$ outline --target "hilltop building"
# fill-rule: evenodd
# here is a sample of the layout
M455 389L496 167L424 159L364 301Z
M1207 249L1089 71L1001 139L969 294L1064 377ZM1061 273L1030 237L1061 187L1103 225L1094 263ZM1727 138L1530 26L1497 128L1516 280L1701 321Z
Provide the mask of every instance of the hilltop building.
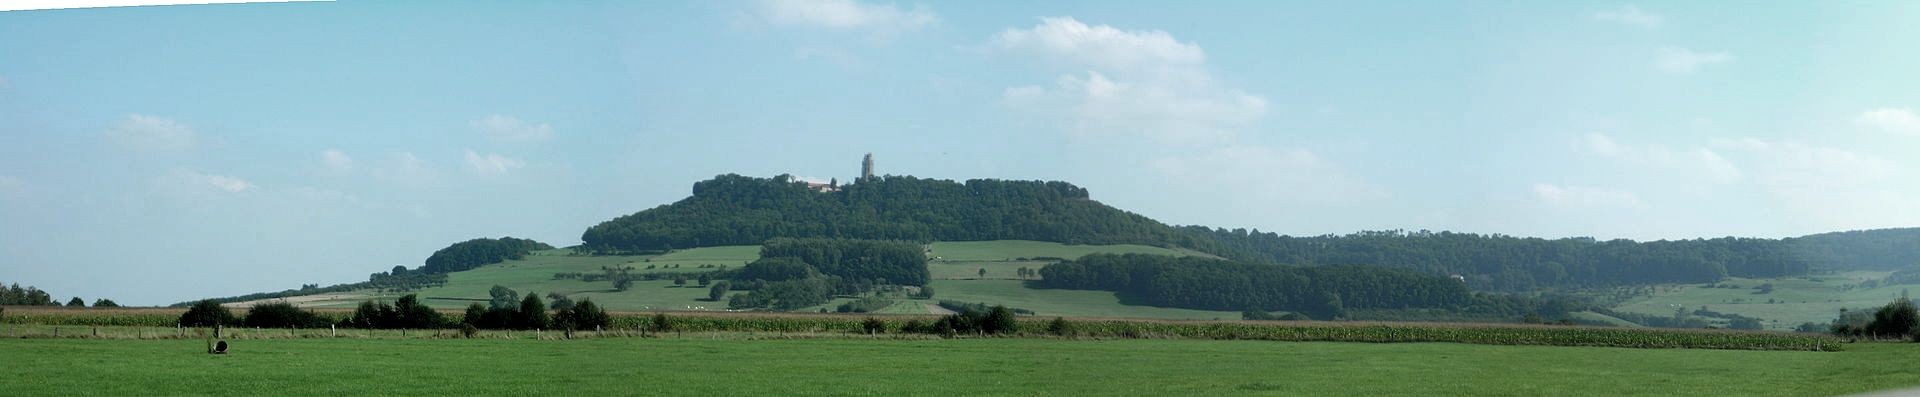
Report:
M866 181L873 178L874 164L872 153L867 153L863 159L861 172L859 181Z

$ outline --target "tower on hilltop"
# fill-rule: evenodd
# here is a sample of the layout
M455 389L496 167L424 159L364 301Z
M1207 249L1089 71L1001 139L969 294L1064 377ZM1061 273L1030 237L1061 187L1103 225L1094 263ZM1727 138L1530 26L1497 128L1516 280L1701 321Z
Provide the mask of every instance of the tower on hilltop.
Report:
M862 162L862 166L860 180L863 181L869 180L873 178L874 162L872 153L867 153Z

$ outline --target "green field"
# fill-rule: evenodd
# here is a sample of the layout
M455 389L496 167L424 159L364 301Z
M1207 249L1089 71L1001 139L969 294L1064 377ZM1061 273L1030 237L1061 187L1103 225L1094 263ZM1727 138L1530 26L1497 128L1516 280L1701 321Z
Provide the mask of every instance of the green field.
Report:
M673 339L620 338L561 341L478 339L300 339L239 341L230 355L208 356L201 340L2 340L0 389L11 395L532 395L536 394L811 395L1199 395L1222 394L1309 395L1831 395L1920 386L1920 373L1900 364L1920 352L1920 344L1855 344L1838 353L1463 345L1444 343L1393 344L1235 341L997 339L915 340L820 339L717 340L690 338Z
M706 302L707 290L692 283L676 288L669 280L637 281L629 291L614 291L610 282L552 278L555 273L568 272L597 273L604 267L633 267L638 272L698 272L716 270L720 264L733 269L758 258L758 246L727 246L678 250L662 255L616 256L573 256L563 249L536 252L526 258L449 274L446 285L416 291L430 306L452 309L487 300L490 287L501 284L524 294L558 292L576 299L589 298L612 310L725 310L724 302ZM902 300L882 313L927 314L925 305L941 299L1008 305L1037 311L1045 316L1132 317L1170 319L1238 319L1238 313L1121 305L1111 292L1024 289L1016 271L1023 266L1036 271L1050 260L1009 260L1021 258L1075 258L1094 253L1134 253L1172 255L1194 255L1185 251L1138 245L1076 245L1031 241L984 241L980 242L940 242L931 244L930 257L946 258L928 263L936 293L935 300ZM399 294L361 292L294 299L304 307L349 308L369 298L392 299ZM849 299L842 298L825 305L807 308L801 311L828 310ZM978 274L981 269L988 270L984 278Z
M1864 281L1884 278L1890 272L1849 272L1839 274L1766 279L1731 278L1715 284L1731 285L1736 288L1712 288L1694 284L1655 286L1652 293L1630 299L1613 308L1618 311L1666 316L1672 316L1678 308L1684 307L1689 311L1705 307L1713 311L1761 318L1767 329L1789 330L1804 322L1827 323L1836 318L1841 307L1856 310L1882 306L1918 285L1895 285L1872 288L1848 288ZM1773 292L1761 294L1754 288L1763 284L1773 284Z
M1075 259L1092 253L1113 253L1117 254L1134 253L1185 256L1186 255L1204 255L1186 251L1140 245L1071 245L1048 242L1017 240L1000 240L996 241L954 242L936 242L931 244L930 261L1008 261L1023 258L1049 257L1067 259Z

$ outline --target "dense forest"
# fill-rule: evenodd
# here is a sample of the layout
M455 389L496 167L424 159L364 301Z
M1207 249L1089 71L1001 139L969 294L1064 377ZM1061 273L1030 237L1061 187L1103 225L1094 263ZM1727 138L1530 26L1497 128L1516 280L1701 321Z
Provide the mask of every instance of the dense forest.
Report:
M878 177L822 193L788 176L757 178L729 174L696 183L690 198L598 224L582 234L586 249L602 252L630 252L706 246L758 244L777 237L828 237L922 241L1034 240L1076 244L1136 244L1193 249L1246 263L1300 265L1368 265L1406 269L1431 276L1461 275L1475 290L1512 291L1667 283L1715 282L1729 276L1768 277L1800 275L1819 270L1890 269L1920 264L1920 228L1832 233L1785 239L1725 238L1638 242L1584 238L1547 239L1470 233L1387 231L1301 237L1241 229L1228 230L1196 226L1174 227L1090 200L1086 190L1064 182L973 180L959 182L898 176Z
M892 241L836 239L795 239L779 238L766 242L759 253L762 258L791 258L814 268L822 274L837 276L848 279L874 280L880 284L925 286L930 277L923 248L919 243Z
M446 273L472 269L484 265L519 259L533 251L554 249L552 246L529 239L519 239L511 237L503 237L498 239L480 238L457 243L436 251L428 257L419 272L431 274Z
M1301 313L1318 320L1345 318L1345 308L1459 308L1471 302L1473 294L1458 281L1404 270L1365 266L1333 266L1303 267L1249 264L1206 258L1135 254L1097 254L1046 266L1040 270L1042 286L1054 288L1115 291L1122 301L1130 304L1210 310L1281 310Z
M1162 246L1192 246L1194 237L1146 217L1122 211L1089 199L1087 190L1064 182L1020 181L978 179L959 182L903 176L877 177L822 193L789 176L758 178L730 174L694 184L692 197L591 226L581 237L586 248L599 251L654 251L666 249L723 245L754 245L779 237L830 237L928 242L1016 239L1082 244L1112 244L1129 243Z
M1406 231L1365 232L1339 236L1294 237L1241 229L1232 230L1184 227L1193 234L1209 236L1218 255L1250 262L1307 265L1359 264L1406 268L1429 274L1463 274L1471 288L1501 291L1525 291L1545 287L1588 287L1662 283L1716 282L1727 276L1752 277L1775 277L1807 274L1815 270L1889 269L1920 264L1920 229L1897 229L1822 234L1788 239L1724 238L1640 242L1583 238L1548 239L1446 232Z

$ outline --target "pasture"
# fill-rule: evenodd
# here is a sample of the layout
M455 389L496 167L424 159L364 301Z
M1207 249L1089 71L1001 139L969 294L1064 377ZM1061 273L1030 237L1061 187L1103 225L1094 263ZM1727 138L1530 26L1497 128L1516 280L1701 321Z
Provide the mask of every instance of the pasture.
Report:
M1447 343L1355 343L1181 340L947 339L871 339L860 337L789 339L712 338L690 334L682 338L617 338L570 340L492 339L269 339L236 341L232 355L206 355L201 340L0 339L1 363L0 389L11 395L501 395L563 394L782 395L1200 395L1223 394L1318 395L1778 395L1789 396L1846 394L1920 385L1920 373L1896 364L1920 352L1920 344L1852 344L1844 352L1809 352L1470 345Z
M1853 310L1878 308L1919 285L1887 285L1861 289L1861 283L1886 277L1890 272L1849 272L1837 274L1763 279L1733 278L1708 286L1701 284L1664 285L1651 287L1651 292L1628 299L1612 308L1618 311L1671 317L1681 306L1690 311L1704 307L1714 311L1759 318L1768 330L1790 330L1804 322L1827 323L1836 318L1841 307ZM1773 285L1771 292L1762 293L1757 287L1766 284Z

